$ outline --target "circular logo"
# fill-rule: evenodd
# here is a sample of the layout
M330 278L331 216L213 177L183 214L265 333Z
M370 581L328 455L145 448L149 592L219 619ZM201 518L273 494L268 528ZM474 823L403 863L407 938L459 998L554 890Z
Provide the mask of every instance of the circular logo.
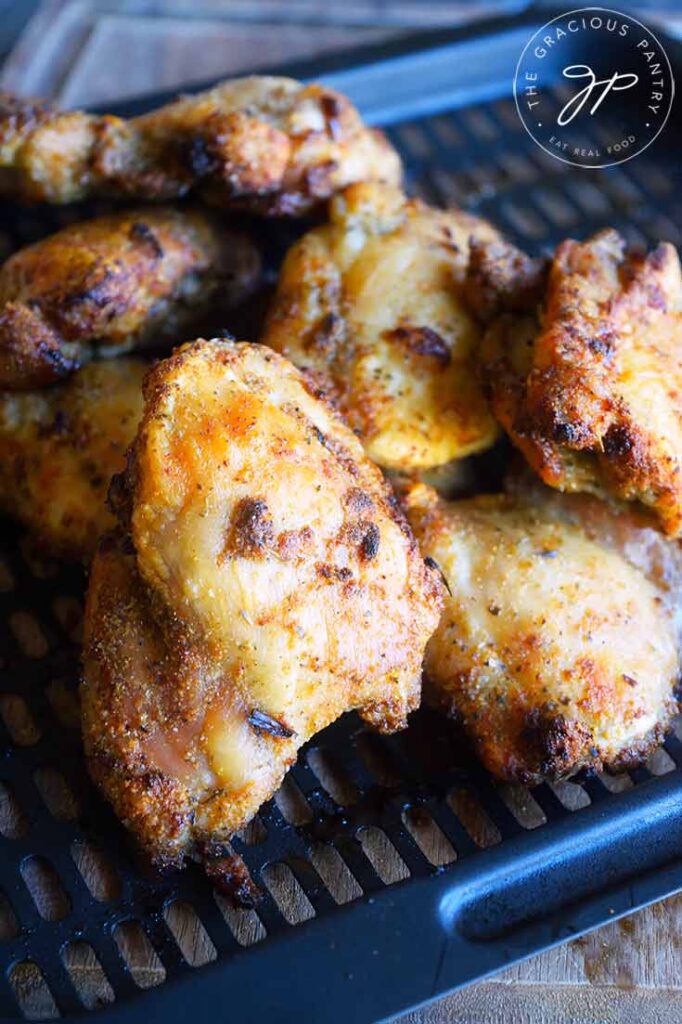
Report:
M670 62L661 44L651 30L629 15L601 8L585 8L568 12L553 19L536 32L521 53L514 79L514 97L519 115L528 133L543 150L562 161L583 167L596 168L622 163L645 150L662 131L670 112L674 95L674 81Z

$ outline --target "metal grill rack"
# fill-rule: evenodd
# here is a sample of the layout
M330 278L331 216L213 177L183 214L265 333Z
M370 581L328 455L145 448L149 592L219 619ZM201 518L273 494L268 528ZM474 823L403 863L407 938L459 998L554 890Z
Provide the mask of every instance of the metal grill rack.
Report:
M86 777L80 746L77 703L78 639L84 580L79 570L38 561L16 528L4 523L0 562L0 741L3 751L0 778L0 1017L71 1017L93 1009L103 1021L135 1021L150 1013L164 1020L211 1020L222 1003L238 1021L367 1021L389 1016L682 887L680 800L682 796L682 730L675 733L641 771L526 789L497 785L469 758L451 724L424 710L416 714L408 732L389 738L372 735L351 715L322 733L304 750L282 789L234 844L264 893L255 910L234 910L195 869L165 878L150 872ZM528 251L543 250L567 235L584 236L601 226L615 225L636 245L664 238L680 244L680 191L670 129L644 156L607 171L576 170L547 156L526 136L509 97L475 103L449 79L447 97L429 116L411 117L409 99L388 117L392 139L405 156L412 190L437 203L456 203L490 218ZM74 212L12 209L2 211L2 243L8 250L49 232ZM351 91L366 88L370 108L377 74L401 57L393 51L352 69ZM487 30L511 67L518 52L518 23ZM444 41L456 62L482 37L467 31ZM420 43L426 89L432 52ZM325 75L330 83L348 88L348 72ZM670 42L667 51L680 68L679 50ZM415 86L414 114L423 109Z

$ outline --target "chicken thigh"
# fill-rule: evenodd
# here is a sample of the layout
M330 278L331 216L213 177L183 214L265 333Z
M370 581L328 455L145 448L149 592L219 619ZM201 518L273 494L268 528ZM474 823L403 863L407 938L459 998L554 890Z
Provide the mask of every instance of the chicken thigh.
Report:
M87 560L94 552L99 537L115 523L105 501L111 477L124 469L126 450L134 438L142 412L142 382L148 365L131 357L88 364L62 384L36 391L0 392L0 508L27 526L41 551L62 557Z
M155 111L127 121L118 117L55 109L51 105L5 94L0 97L0 194L61 204L100 195L152 200L177 198L193 191L217 205L245 208L270 215L301 214L356 180L385 180L396 184L402 175L399 156L379 131L366 127L349 99L321 85L305 85L288 78L254 76L227 81L203 93L181 97Z
M28 389L47 385L67 375L94 355L106 357L173 337L210 306L215 317L248 296L259 282L260 255L248 236L228 229L199 211L158 207L123 212L74 224L13 254L0 269L0 389Z
M659 743L678 707L675 693L680 671L680 622L682 583L682 549L652 529L588 495L562 495L540 485L510 494L488 495L457 502L444 502L430 488L417 483L405 495L405 506L424 555L441 569L449 591L440 625L428 646L425 661L424 699L459 719L486 767L499 778L524 783L569 776L581 768L635 767Z
M557 247L539 320L532 313L502 315L491 324L482 348L482 369L495 415L544 482L563 491L587 491L612 497L647 510L653 522L669 536L682 535L682 277L678 255L671 245L663 243L647 255L626 253L623 238L609 229L583 243L567 240Z
M384 468L405 472L426 471L487 448L496 440L497 428L475 373L475 359L481 338L481 329L465 304L463 290L472 239L498 240L498 233L486 223L458 210L435 210L418 201L408 199L397 189L379 185L357 185L348 189L331 203L330 223L314 229L293 246L286 258L262 341L304 368L336 403L361 438L370 457Z
M214 340L186 345L152 371L145 384L145 414L125 472L111 490L122 528L105 539L95 558L87 597L82 702L85 745L90 771L122 819L158 863L180 865L186 856L220 857L223 843L274 793L303 743L347 710L356 709L373 726L385 732L401 728L419 700L422 656L443 605L439 575L425 564L409 529L378 469L369 462L359 442L290 363L265 347Z

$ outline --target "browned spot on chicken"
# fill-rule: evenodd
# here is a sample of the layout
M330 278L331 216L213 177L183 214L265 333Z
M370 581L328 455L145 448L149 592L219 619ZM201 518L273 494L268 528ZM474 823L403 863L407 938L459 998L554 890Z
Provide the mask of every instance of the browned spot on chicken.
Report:
M332 139L337 140L341 135L341 130L340 117L342 110L338 97L330 93L321 96L321 106L325 116L329 133Z
M364 533L360 545L361 557L365 560L371 560L375 558L379 552L380 542L380 531L378 527L375 523L371 523L364 528Z
M323 563L317 563L316 570L321 577L330 581L347 582L351 579L353 575L352 570L347 567L339 567Z
M592 747L592 736L589 730L579 722L565 717L548 708L538 707L532 709L525 715L522 733L520 738L527 748L527 773L524 778L519 777L519 781L531 783L539 776L551 778L559 778L571 773L584 755L585 749ZM597 760L593 767L602 767Z
M157 259L163 258L164 253L163 248L156 234L148 225L141 221L137 221L130 227L130 236L132 240L148 247L153 256Z
M217 890L238 906L245 908L253 908L261 897L261 892L257 885L253 882L248 869L242 858L234 854L224 856L204 854L204 867L209 880Z
M289 738L295 735L295 731L283 723L262 711L255 709L248 716L249 724L256 730L278 738Z
M332 355L335 351L338 344L343 338L344 325L343 320L338 314L331 312L323 317L317 328L311 335L308 345L319 351Z
M278 557L285 561L292 560L296 560L304 557L311 551L314 541L314 534L312 529L308 525L296 530L283 531L278 535L276 544Z
M410 354L433 359L442 366L448 366L451 360L450 348L442 336L430 328L425 327L401 325L386 332L386 338L398 342Z
M273 547L275 534L272 520L266 500L259 498L244 498L236 505L233 515L227 543L223 552L223 557L231 557L254 558L263 557L267 551Z

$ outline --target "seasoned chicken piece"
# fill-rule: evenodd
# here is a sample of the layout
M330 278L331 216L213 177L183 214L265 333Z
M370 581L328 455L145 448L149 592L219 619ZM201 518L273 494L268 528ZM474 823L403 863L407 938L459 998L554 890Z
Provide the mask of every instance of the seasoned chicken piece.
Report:
M312 230L293 246L285 260L263 341L309 372L338 405L361 438L370 457L385 468L406 471L431 469L493 445L497 429L475 374L474 359L482 331L464 305L462 292L472 238L498 239L493 227L460 211L435 210L391 187L357 184L331 202L331 223Z
M90 364L74 374L67 382L51 388L27 392L0 392L0 507L28 527L42 550L66 558L90 558L100 536L115 524L105 502L111 477L124 469L126 450L133 440L143 410L142 381L148 365L138 360L126 358Z
M254 76L225 82L205 92L182 97L160 109L128 121L116 117L58 110L47 104L0 93L0 194L64 204L98 195L152 199L172 199L193 191L214 204L250 209L267 215L300 214L356 180L384 180L397 183L402 175L398 155L381 133L365 126L354 106L343 95L320 85L305 85L288 78Z
M216 317L254 291L260 275L260 254L247 236L227 229L201 212L159 207L129 211L74 224L13 254L0 269L0 389L25 389L41 387L66 376L93 356L106 357L173 337L209 308Z
M486 767L499 778L524 783L568 776L584 767L628 768L640 763L660 741L677 709L676 690L680 669L680 623L682 575L682 549L653 530L588 495L561 495L540 486L523 494L490 495L459 502L444 502L426 485L417 484L405 495L406 510L425 557L439 566L450 591L439 627L428 646L425 661L424 699L459 719Z
M495 413L507 432L545 482L563 491L590 491L644 506L663 531L673 536L682 536L682 279L678 257L673 246L663 243L648 255L626 254L624 241L613 231L603 231L584 243L567 241L558 246L551 269L544 306L538 323L533 315L502 316L490 327L482 351L483 371Z
M305 378L283 358L261 346L201 340L184 347L154 369L145 383L145 414L126 471L111 492L125 527L105 541L95 558L88 591L82 700L85 746L91 773L122 819L160 864L181 864L185 856L219 857L223 841L246 823L277 788L302 743L352 708L382 732L400 728L419 701L421 662L426 642L437 623L442 603L439 576L425 564L379 470L369 462L355 436L314 393Z

